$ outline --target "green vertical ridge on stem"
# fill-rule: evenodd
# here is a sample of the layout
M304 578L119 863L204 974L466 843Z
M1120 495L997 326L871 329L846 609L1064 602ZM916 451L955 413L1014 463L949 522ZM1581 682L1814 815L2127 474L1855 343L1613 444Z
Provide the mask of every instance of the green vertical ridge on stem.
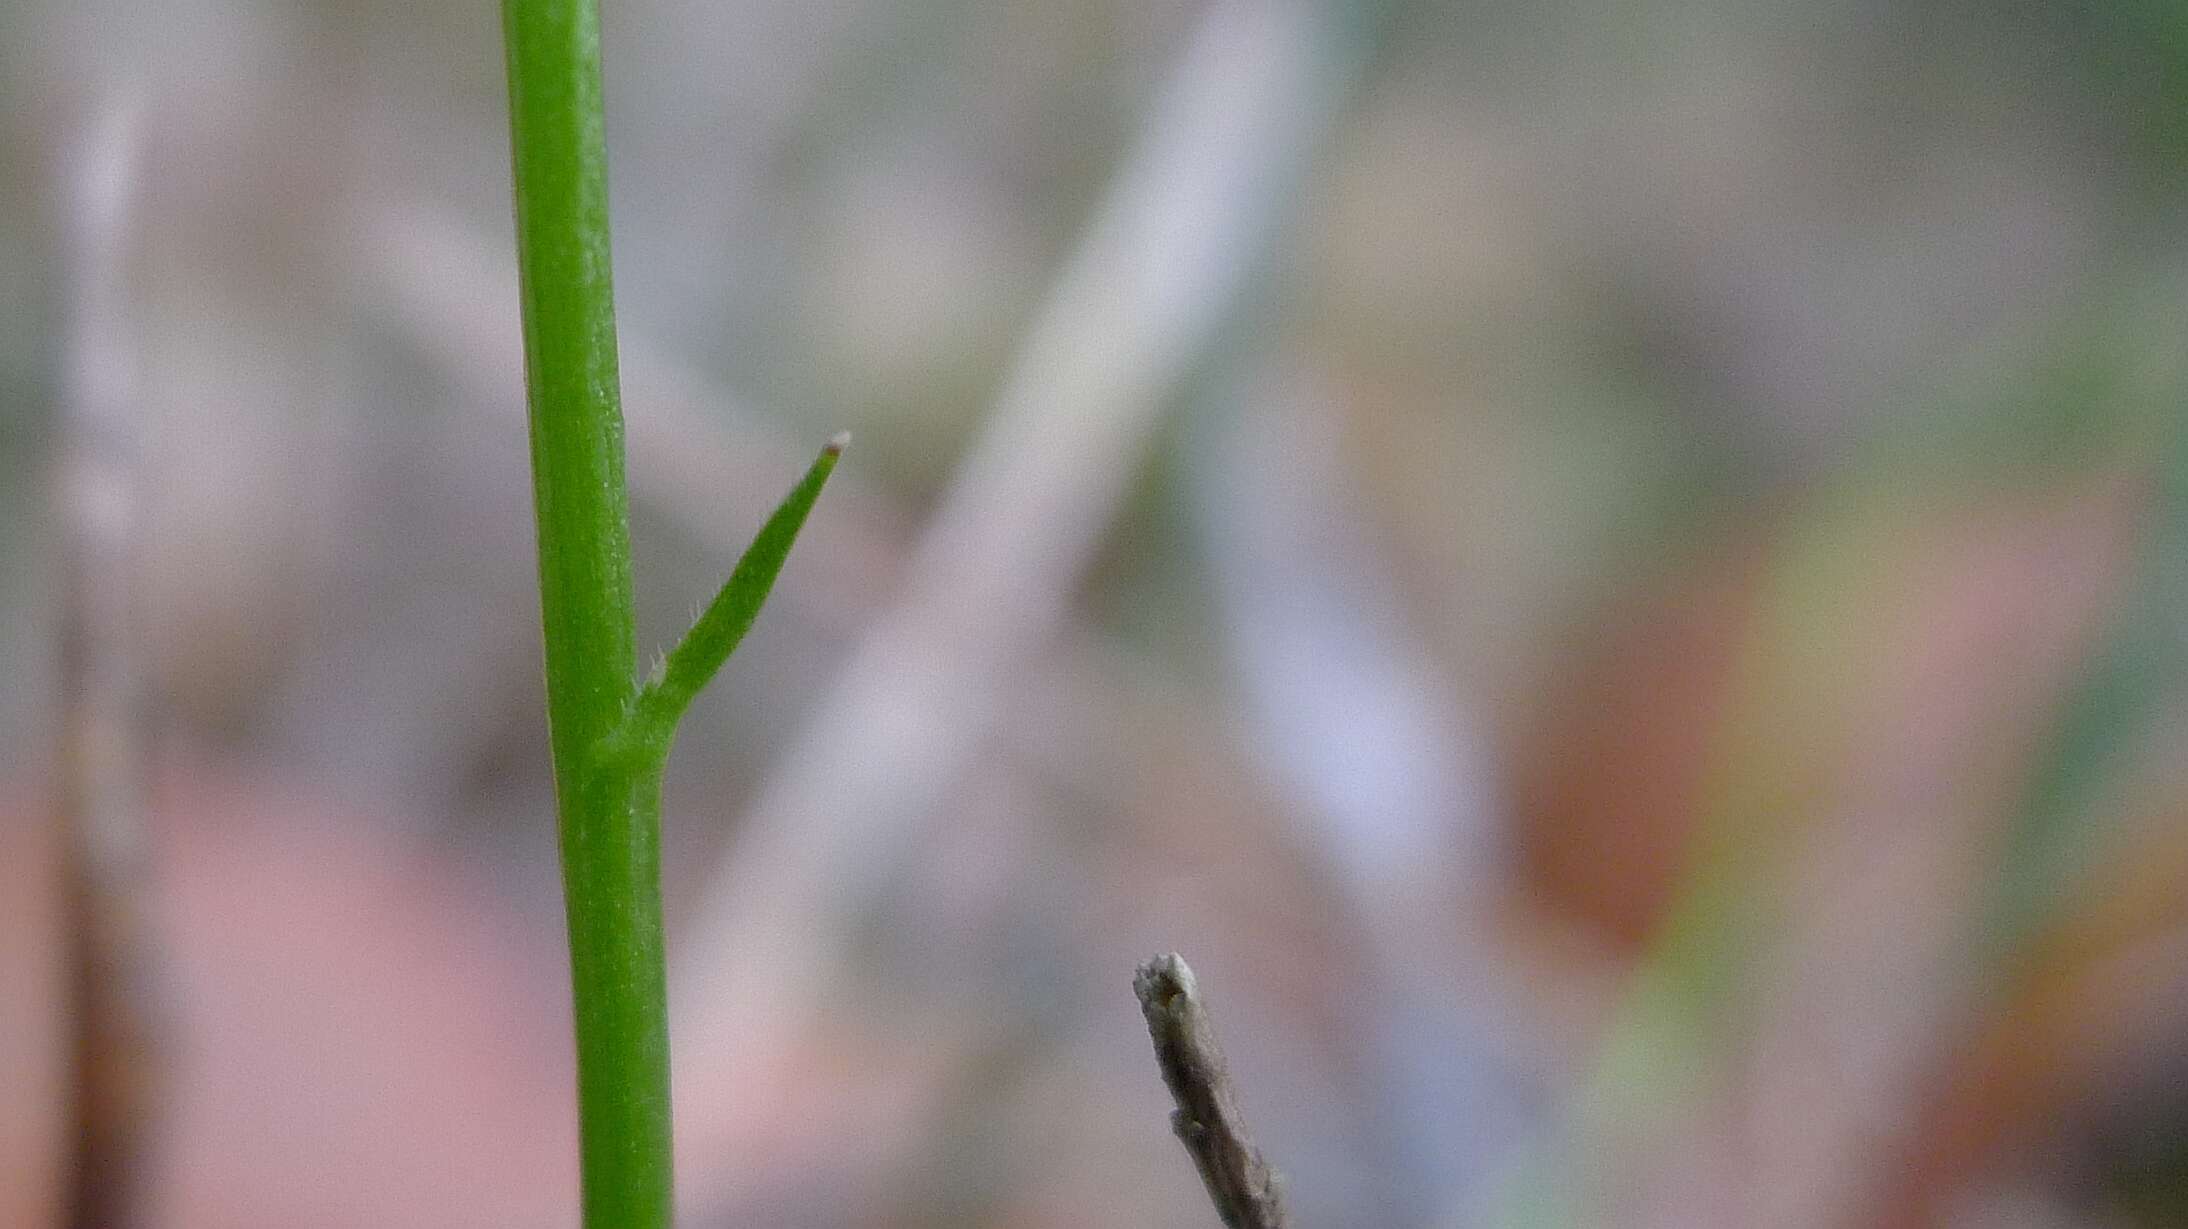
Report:
M671 1223L671 1172L665 972L659 897L658 770L603 762L597 751L635 698L632 589L612 292L597 10L593 0L504 0L516 219L541 585L548 709L556 780L575 1010L584 1222L591 1229L654 1229Z

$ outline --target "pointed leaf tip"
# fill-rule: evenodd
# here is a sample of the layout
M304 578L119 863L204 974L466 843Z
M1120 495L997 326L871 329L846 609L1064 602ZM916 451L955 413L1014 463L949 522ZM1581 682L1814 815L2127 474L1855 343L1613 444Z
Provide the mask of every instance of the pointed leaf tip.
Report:
M755 621L850 433L844 432L833 437L802 478L763 525L713 600L699 613L682 639L660 660L625 722L632 738L665 754L676 724L688 703L729 657Z

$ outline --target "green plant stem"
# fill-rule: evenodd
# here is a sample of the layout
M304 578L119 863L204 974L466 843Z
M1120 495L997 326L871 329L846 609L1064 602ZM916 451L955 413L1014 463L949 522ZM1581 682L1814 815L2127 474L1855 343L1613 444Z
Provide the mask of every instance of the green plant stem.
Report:
M633 603L612 291L597 9L592 0L504 0L516 214L551 744L555 771L575 1014L584 1224L595 1229L653 1229L670 1225L672 1180L665 963L659 895L659 770L601 753L635 699Z

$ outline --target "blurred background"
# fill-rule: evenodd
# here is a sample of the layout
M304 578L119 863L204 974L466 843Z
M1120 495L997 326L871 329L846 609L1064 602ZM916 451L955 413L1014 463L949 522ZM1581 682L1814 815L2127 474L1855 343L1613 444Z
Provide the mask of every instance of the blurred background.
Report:
M1259 1140L1288 1177L1299 1222L1325 1226L2148 1226L2188 1224L2188 48L2188 7L2169 0L2028 4L1213 0L666 0L608 5L604 34L641 644L667 645L830 432L857 435L755 634L686 723L667 781L666 845L683 1223L704 1226L1211 1226L1128 989L1136 959L1176 947L1200 972ZM574 1226L574 1097L538 641L497 6L357 0L30 1L0 12L0 1223L57 1225L83 1129L70 1114L87 916L118 923L120 1011L140 1022L121 1161L145 1226ZM65 885L91 815L92 904Z

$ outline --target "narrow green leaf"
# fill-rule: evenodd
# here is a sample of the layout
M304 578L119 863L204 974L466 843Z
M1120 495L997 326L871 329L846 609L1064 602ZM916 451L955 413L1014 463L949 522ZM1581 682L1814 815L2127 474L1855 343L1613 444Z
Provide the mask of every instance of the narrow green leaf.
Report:
M680 641L663 659L636 699L625 744L663 756L685 709L728 659L758 617L815 502L850 438L846 432L832 438L798 484L785 497L739 560L725 584Z

